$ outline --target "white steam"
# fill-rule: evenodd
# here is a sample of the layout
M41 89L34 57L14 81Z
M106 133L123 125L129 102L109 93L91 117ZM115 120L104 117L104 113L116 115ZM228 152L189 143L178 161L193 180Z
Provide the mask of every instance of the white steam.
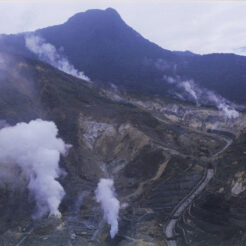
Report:
M114 183L112 179L100 179L97 188L95 192L96 196L96 200L100 203L104 213L104 218L111 227L110 232L111 238L114 238L118 231L118 220L119 214L120 204L116 197L115 196L114 187Z
M235 119L239 117L239 112L237 111L233 108L232 108L228 105L224 104L220 104L219 107L219 109L223 111L227 117L227 118L231 119Z
M21 174L28 180L28 189L35 199L37 207L37 212L36 217L40 217L48 213L55 216L60 215L59 206L65 193L63 188L60 183L56 180L62 173L59 167L60 154L65 155L70 146L65 144L62 139L58 138L57 137L58 130L55 123L41 120L35 120L28 123L19 123L14 126L8 126L0 129L0 164L1 170L10 170L17 167L21 170ZM13 182L13 180L9 180L8 182Z
M79 78L89 81L89 78L82 72L75 69L73 65L69 63L67 59L57 52L56 47L49 43L45 42L46 41L42 38L36 35L27 35L25 38L25 43L27 48L32 52L38 56L40 60L44 61L64 72Z
M195 101L198 106L198 98L197 94L195 90L195 86L193 82L191 81L187 81L189 80L185 81L184 81L179 84L180 87L184 88L184 89Z
M183 81L178 75L176 78L169 76L165 76L164 74L163 79L165 80L170 84L176 85L177 89L181 89L181 93L185 95L182 95L176 91L175 90L175 94L178 98L183 99L184 99L184 96L186 96L193 101L195 101L196 104L199 105L199 101L201 92L200 91L196 84L195 84L193 80L187 80Z
M178 80L173 77L164 75L163 78L165 80L170 84L175 84L177 81Z
M213 92L199 86L192 80L187 80L183 81L178 75L176 78L167 76L164 76L163 79L166 80L169 84L173 84L174 85L176 90L174 92L175 96L183 100L187 99L187 98L193 101L195 101L196 105L212 105L216 107L219 111L223 112L223 113L227 119L235 119L239 117L239 113L234 107L232 103L221 96L217 95ZM179 90L181 89L182 91Z
M221 98L213 93L214 92L209 92L208 95L209 99L213 102L214 102L217 108L225 114L228 119L235 119L239 117L239 112L234 109L225 99Z

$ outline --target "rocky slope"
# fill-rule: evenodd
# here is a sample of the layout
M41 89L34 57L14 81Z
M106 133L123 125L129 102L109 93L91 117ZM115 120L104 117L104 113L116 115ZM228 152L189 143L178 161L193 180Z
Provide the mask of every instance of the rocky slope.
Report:
M220 112L212 108L196 107L190 103L182 104L174 100L142 96L106 89L95 84L75 78L41 62L1 52L0 73L0 117L2 127L6 122L12 125L38 118L55 121L64 142L73 144L68 156L61 159L61 165L68 174L60 180L67 193L61 205L62 218L46 217L39 220L33 220L34 202L27 190L24 182L13 188L5 184L1 185L0 200L0 239L1 245L114 245L166 245L166 239L163 230L169 220L173 210L202 178L207 168L216 167L215 177L207 188L191 206L183 212L177 227L177 243L182 246L187 240L194 245L212 245L218 242L234 243L234 245L243 245L245 235L244 224L244 211L242 207L244 199L244 171L243 167L245 135L245 116L242 112L237 119L229 120ZM113 177L117 195L121 205L118 235L114 239L110 238L108 225L104 222L101 209L95 198L96 185L101 177ZM214 214L221 217L223 221L212 221ZM185 228L186 238L179 231L179 227ZM215 234L213 228L219 228L220 233ZM226 218L226 226L217 227L218 223L223 225ZM223 217L216 212L221 209ZM227 149L229 145L233 139L233 144ZM204 214L211 215L204 218ZM230 237L227 235L230 228Z

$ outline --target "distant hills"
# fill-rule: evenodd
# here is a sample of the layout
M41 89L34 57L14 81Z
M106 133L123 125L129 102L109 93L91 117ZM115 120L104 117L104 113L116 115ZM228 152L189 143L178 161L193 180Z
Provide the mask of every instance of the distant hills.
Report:
M169 95L170 88L174 85L168 83L167 77L170 77L175 80L192 80L201 87L206 88L219 94L225 98L236 103L245 104L246 100L245 92L246 90L246 57L232 54L221 54L197 55L190 52L179 52L166 50L147 40L125 23L114 9L110 8L104 10L89 10L85 12L76 14L63 24L38 30L33 33L43 38L46 42L51 44L65 56L79 71L83 71L91 80L105 84L113 84L134 92L156 94L160 96ZM2 35L0 39L0 49L14 52L30 57L36 57L25 46L25 33L15 35Z

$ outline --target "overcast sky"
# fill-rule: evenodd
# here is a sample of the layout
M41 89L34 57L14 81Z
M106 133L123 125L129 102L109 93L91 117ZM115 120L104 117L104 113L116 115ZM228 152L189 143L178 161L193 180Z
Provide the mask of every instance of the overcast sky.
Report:
M44 27L65 22L69 17L78 12L82 12L92 8L104 9L108 7L114 7L125 21L129 25L145 37L164 48L172 50L189 50L200 54L215 52L231 52L246 55L246 40L246 2L242 1L195 1L191 2L187 1L141 0L69 0L65 1L53 0L18 0L14 1L10 0L0 0L0 33L14 33L33 30Z

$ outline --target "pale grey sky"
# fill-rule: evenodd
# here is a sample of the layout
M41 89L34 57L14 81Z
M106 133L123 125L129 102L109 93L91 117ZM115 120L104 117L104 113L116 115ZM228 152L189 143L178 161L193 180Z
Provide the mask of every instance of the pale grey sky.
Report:
M116 9L125 21L129 25L145 37L164 48L172 50L189 50L200 54L215 52L232 52L246 55L246 50L239 49L246 46L246 2L242 1L184 1L144 0L69 0L65 1L53 0L18 0L14 1L10 0L0 0L0 33L14 33L33 30L44 27L65 22L69 17L78 12L82 12L92 8L104 9L108 7L112 7Z

